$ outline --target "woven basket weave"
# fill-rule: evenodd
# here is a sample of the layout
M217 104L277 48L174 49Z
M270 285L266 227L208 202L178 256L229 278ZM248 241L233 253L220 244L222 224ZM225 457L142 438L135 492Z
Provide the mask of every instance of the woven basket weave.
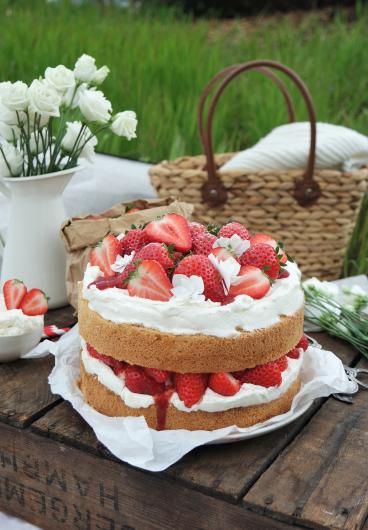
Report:
M194 203L194 217L203 222L226 223L231 219L244 223L251 232L266 232L283 241L288 252L296 258L304 276L317 276L322 279L328 280L337 279L341 271L343 257L350 239L368 180L368 169L351 172L344 172L334 169L315 170L316 122L314 108L308 91L301 79L291 69L272 61L254 61L240 65L234 65L218 73L209 83L201 95L198 110L198 123L205 155L190 157L182 157L173 161L164 161L150 169L151 180L160 197L175 196L180 200ZM213 115L218 99L229 82L242 72L254 69L271 78L283 93L288 109L290 121L294 121L295 115L291 99L283 82L270 69L275 69L284 73L292 80L301 92L307 107L311 126L310 152L306 169L284 170L237 170L221 171L221 166L236 153L214 155L211 135ZM203 115L206 99L216 85L220 84L209 103L205 127Z

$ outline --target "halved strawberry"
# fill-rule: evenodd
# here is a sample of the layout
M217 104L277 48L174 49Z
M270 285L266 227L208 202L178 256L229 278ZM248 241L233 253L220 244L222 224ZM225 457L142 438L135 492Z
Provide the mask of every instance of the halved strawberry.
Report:
M286 369L288 365L287 356L285 355L275 361L279 367L282 373L285 369Z
M283 279L289 277L290 274L288 270L284 269L280 269L280 272L278 276L278 279Z
M164 215L162 218L148 223L144 229L144 231L149 241L156 242L161 242L170 245L172 244L176 250L183 252L189 251L192 246L192 242L188 222L184 217L178 214L173 213Z
M121 361L110 356L105 355L98 352L94 347L89 344L87 344L87 349L90 355L95 358L101 361L113 369L118 371L119 369L120 371L125 370L125 368L129 365L123 361Z
M144 368L145 372L156 381L159 383L163 383L169 380L170 372L166 370L162 370L153 368Z
M177 373L175 376L175 387L180 399L183 401L186 407L190 408L202 398L205 392L207 385L207 377L205 374L195 373L189 373L181 374Z
M309 343L307 336L304 333L301 338L296 347L297 348L301 348L305 351L308 349Z
M230 222L222 227L219 231L218 233L218 237L223 237L230 238L232 235L237 234L241 239L245 240L249 240L250 238L249 232L243 224L236 222Z
M269 278L263 273L261 269L251 265L243 265L240 269L237 279L237 283L230 286L229 295L233 296L242 295L247 295L255 299L263 298L267 293L271 286Z
M237 261L237 256L234 254L229 250L223 247L216 247L211 250L211 253L216 256L216 258L220 261L225 261L230 258L236 259Z
M48 309L48 305L47 298L44 292L37 288L33 288L25 294L21 302L20 308L24 314L31 316L42 315L46 313Z
M282 382L281 371L277 363L275 362L270 362L265 364L257 366L254 368L245 370L244 374L241 380L241 384L248 383L265 387L279 386Z
M125 233L124 237L120 241L120 254L124 255L125 254L131 254L133 250L136 252L146 244L148 243L148 239L144 231L141 229L135 228L137 229L132 229Z
M215 392L221 395L226 396L231 396L235 394L239 391L241 385L239 380L234 377L229 373L223 372L217 373L212 373L209 378L208 386Z
M113 271L112 272L111 265L115 264L116 257L120 254L121 243L116 237L110 234L104 238L101 243L96 246L91 252L90 257L90 264L94 266L97 265L106 277L113 276L117 274Z
M174 267L174 262L170 256L170 252L168 248L165 244L152 242L148 244L143 247L136 253L134 257L134 261L141 260L154 260L160 263L165 270L170 269Z
M130 296L136 296L153 300L164 301L168 301L172 296L171 290L172 285L166 273L161 264L154 260L143 260L137 267L135 271L130 278L128 284L128 291Z
M193 236L192 241L193 241L192 248L193 253L207 256L211 253L213 249L213 245L216 240L216 236L207 232L203 232Z
M13 309L17 309L19 308L24 297L27 292L27 289L25 285L21 280L15 279L10 279L5 282L3 286L3 293L4 297L5 305L8 310Z
M126 368L125 373L125 383L127 387L130 391L135 393L151 395L153 396L159 394L165 390L165 386L159 383L153 379L145 372L143 368L135 365L131 365Z
M207 256L201 255L190 255L183 258L175 269L175 274L182 274L188 276L196 275L202 277L204 285L204 294L206 298L216 302L224 302L225 296L221 275L211 262Z
M294 359L298 359L300 357L300 353L299 348L295 347L287 353L287 357Z
M266 273L268 277L274 280L278 277L280 270L280 265L278 257L274 249L268 244L263 243L259 243L252 246L242 254L240 261L242 265L252 265L261 269Z
M275 249L279 246L276 240L269 235L264 233L258 233L253 236L250 239L251 246L261 243L270 245L271 247ZM287 262L287 256L284 251L280 249L282 256L280 260L283 264Z

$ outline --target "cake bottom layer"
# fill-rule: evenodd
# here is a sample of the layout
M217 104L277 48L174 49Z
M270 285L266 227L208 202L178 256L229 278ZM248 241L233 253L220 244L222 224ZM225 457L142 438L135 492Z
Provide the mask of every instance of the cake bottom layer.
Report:
M206 430L213 430L233 425L240 427L248 427L286 412L290 409L293 399L300 389L300 374L281 397L265 404L236 408L219 412L207 412L203 411L183 412L169 404L166 413L165 429ZM155 405L144 408L132 408L126 405L122 399L99 382L96 376L87 373L81 361L80 370L81 374L80 381L80 388L87 403L100 413L109 416L145 416L148 426L155 429L157 424L157 409Z

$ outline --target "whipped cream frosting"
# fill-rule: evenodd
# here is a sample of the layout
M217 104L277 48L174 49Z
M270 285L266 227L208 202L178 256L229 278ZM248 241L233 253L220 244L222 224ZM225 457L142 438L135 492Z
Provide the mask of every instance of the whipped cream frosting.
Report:
M299 348L300 354L298 359L288 358L288 368L282 372L282 381L281 385L267 388L261 386L248 383L243 384L238 392L233 396L222 396L207 388L202 400L188 409L175 391L169 402L180 411L187 412L197 411L216 412L225 411L232 408L249 406L268 403L278 398L287 391L290 386L296 379L301 369L303 358L303 350ZM97 377L98 381L122 399L126 405L132 408L146 408L154 404L154 398L149 395L133 393L125 386L124 374L115 375L112 369L100 360L91 356L87 350L85 341L82 338L82 360L85 369L88 373Z
M44 321L43 316L30 316L26 315L19 309L15 309L7 310L5 304L2 294L0 297L0 336L4 337L9 336L18 336L37 329L43 326Z
M233 302L224 306L210 300L182 299L174 297L166 302L152 300L131 296L126 289L111 288L104 290L99 290L95 286L87 287L101 275L100 268L88 264L83 281L83 298L89 302L89 307L103 318L116 323L141 325L164 332L180 335L190 335L201 334L227 338L238 336L242 330L251 331L269 327L279 322L282 315L291 316L303 306L304 298L300 283L301 274L296 264L288 262L289 277L275 281L268 293L262 299L256 300L246 295L238 295Z

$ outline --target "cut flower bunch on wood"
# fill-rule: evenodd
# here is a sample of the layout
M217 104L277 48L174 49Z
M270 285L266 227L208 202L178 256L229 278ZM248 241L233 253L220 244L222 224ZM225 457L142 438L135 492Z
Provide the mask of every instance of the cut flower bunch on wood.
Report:
M109 74L109 68L105 66L97 68L94 57L84 54L76 62L73 70L61 65L46 68L44 76L33 80L29 86L21 81L0 83L0 135L3 139L0 143L0 177L19 177L41 175L77 167L79 158L92 159L98 141L97 136L103 131L110 130L113 134L129 139L136 138L137 117L134 111L128 110L114 114L111 103L98 88Z

